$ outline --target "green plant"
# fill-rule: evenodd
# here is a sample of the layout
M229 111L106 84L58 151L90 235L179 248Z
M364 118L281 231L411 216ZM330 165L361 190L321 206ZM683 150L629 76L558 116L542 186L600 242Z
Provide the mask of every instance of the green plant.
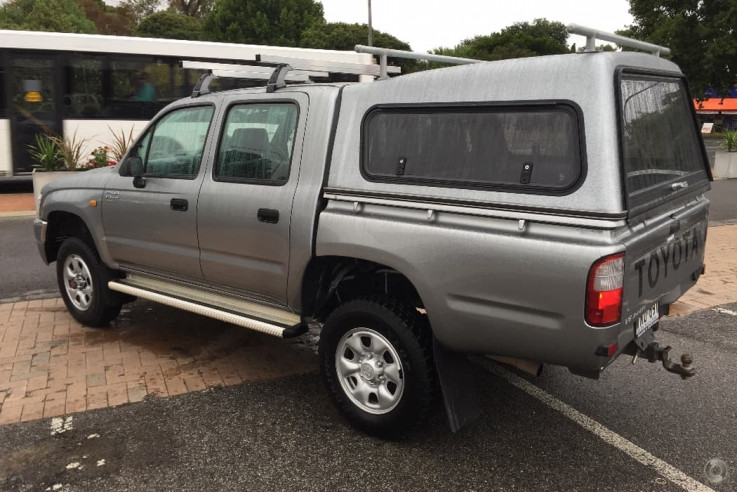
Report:
M72 170L77 170L81 169L80 162L84 153L83 149L86 144L86 139L78 139L76 130L71 137L65 137L63 138L56 136L49 137L57 144L62 159L65 161L67 169Z
M134 130L132 126L127 134L122 128L119 133L118 133L108 126L108 128L113 136L113 142L110 151L112 154L115 161L119 162L132 144L134 139L133 134Z
M34 168L41 169L48 172L60 170L63 166L59 149L53 138L43 134L36 134L35 139L35 145L27 145L29 154L35 163L33 165Z
M722 135L723 139L721 147L725 149L729 152L737 152L737 131L725 131Z

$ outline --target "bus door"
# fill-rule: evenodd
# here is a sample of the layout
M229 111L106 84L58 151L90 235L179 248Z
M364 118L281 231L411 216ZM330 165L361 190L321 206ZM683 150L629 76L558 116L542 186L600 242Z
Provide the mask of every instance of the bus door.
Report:
M8 110L11 123L13 175L31 172L33 163L28 152L28 145L35 145L37 134L48 134L62 136L61 91L61 76L58 57L54 55L42 55L23 53L10 53L8 71L10 94L10 106Z

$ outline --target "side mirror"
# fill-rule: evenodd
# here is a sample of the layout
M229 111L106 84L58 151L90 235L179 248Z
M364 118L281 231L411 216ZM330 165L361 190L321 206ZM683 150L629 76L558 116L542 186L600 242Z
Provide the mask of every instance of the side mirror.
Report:
M146 185L146 180L143 176L144 172L144 168L143 163L141 158L137 156L131 156L126 159L124 163L125 167L126 175L133 177L133 186L137 188L144 188ZM122 170L121 171L121 175L123 175Z
M128 166L129 175L135 178L142 177L144 172L144 168L143 163L141 158L137 156L132 156L125 160Z

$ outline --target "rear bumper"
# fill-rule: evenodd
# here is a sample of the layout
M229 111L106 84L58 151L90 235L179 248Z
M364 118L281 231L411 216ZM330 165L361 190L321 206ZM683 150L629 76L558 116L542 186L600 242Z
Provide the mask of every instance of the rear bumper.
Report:
M45 264L49 264L46 253L46 236L48 224L45 220L38 218L34 219L34 233L39 253L41 257Z

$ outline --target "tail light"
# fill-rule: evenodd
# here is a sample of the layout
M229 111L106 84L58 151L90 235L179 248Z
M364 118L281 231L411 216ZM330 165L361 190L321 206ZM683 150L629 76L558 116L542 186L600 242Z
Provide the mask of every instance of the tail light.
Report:
M587 284L585 319L590 326L603 326L618 323L621 318L623 291L624 269L624 252L602 258L591 267L588 277Z

